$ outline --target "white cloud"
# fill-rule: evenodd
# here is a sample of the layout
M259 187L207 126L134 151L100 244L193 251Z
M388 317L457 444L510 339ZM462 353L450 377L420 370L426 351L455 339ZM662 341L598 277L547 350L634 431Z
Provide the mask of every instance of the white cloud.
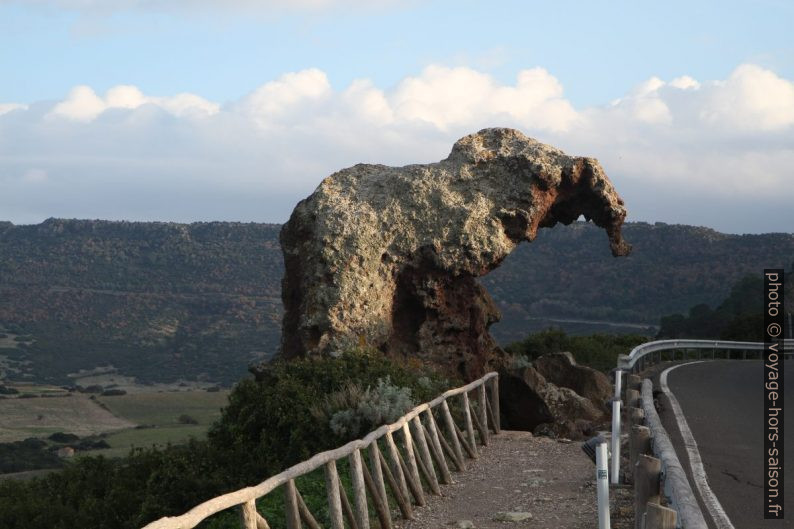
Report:
M171 97L146 97L137 87L129 85L122 85L114 87L108 90L104 98L99 97L90 86L81 85L72 89L65 100L55 105L49 116L66 118L78 121L91 121L108 109L135 109L146 104L151 104L159 107L176 116L199 115L209 116L218 112L220 106L193 94L181 94Z
M562 85L543 68L519 71L516 84L512 86L500 85L489 75L465 67L449 68L441 66L428 66L420 76L406 78L398 86L390 98L399 117L405 120L426 122L444 131L463 126L470 126L490 120L499 119L515 122L532 123L533 128L562 131L566 130L577 120L577 115L570 103L562 97Z
M27 105L12 103L0 103L0 115L5 114L11 112L15 110L23 110L27 109Z
M738 66L726 81L712 83L703 89L709 93L699 117L715 126L747 131L759 131L782 130L794 124L794 84L790 81L779 77L773 72L751 64Z
M358 162L401 164L434 161L445 157L456 138L488 126L511 126L575 154L597 156L618 187L628 189L627 202L634 218L643 218L643 210L632 210L631 203L646 204L651 196L703 197L699 219L710 218L710 225L734 230L724 204L731 203L745 213L754 207L762 223L765 204L794 202L791 168L794 161L794 83L754 64L739 66L727 79L698 81L686 75L667 81L655 77L639 84L609 106L576 109L565 97L562 84L542 67L519 71L513 83L503 83L473 68L433 65L385 90L362 78L336 91L323 71L314 69L288 73L266 83L239 100L222 105L191 94L152 96L133 86L116 86L100 96L89 86L76 86L60 103L0 104L0 211L14 219L40 220L48 216L177 219L285 220L297 200L309 194L325 175ZM657 208L672 215L662 220L685 222L687 213L671 205Z

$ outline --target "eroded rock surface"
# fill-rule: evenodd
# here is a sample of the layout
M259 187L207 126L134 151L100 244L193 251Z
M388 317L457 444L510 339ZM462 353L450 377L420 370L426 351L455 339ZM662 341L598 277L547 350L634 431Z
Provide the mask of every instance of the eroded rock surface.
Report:
M560 352L545 354L533 361L532 365L546 380L558 386L568 388L574 391L579 395L590 400L600 409L604 409L613 394L611 383L606 375L590 367L578 365L570 352Z
M580 395L575 391L567 387L560 387L550 382L534 367L505 368L500 374L500 405L505 428L510 429L539 432L537 428L543 426L541 433L573 439L579 439L597 423L605 419L605 411L590 399Z
M448 158L437 163L399 167L359 164L326 177L313 194L298 204L280 235L286 270L282 291L285 311L282 329L281 355L288 357L341 351L363 342L396 356L415 357L472 380L488 369L501 351L487 330L500 316L490 296L475 279L495 268L522 241L533 241L539 228L571 223L581 215L606 229L613 255L626 255L630 249L619 233L627 211L599 163L593 158L568 156L558 149L536 141L513 129L486 129L456 141Z

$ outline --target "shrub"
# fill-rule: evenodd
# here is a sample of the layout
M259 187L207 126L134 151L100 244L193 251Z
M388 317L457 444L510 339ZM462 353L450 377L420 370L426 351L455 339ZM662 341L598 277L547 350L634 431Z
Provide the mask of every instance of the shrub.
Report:
M181 424L185 424L194 425L198 424L198 420L197 420L193 417L187 414L183 414L178 417L178 422Z
M620 354L628 354L632 348L649 340L646 336L638 335L613 335L601 333L585 336L569 336L563 330L556 328L550 328L543 331L529 335L526 339L511 344L506 347L506 351L514 357L514 361L521 362L531 361L547 353L567 351L572 353L577 363L607 372L616 366L617 359ZM523 356L525 360L515 359Z
M389 398L399 400L393 390L387 390L385 382L396 388L408 388L416 403L430 400L446 389L450 383L437 374L409 368L390 360L377 351L364 349L344 354L338 358L312 357L285 362L280 361L269 364L259 375L259 380L242 380L230 393L228 406L224 409L221 419L211 428L208 436L211 444L228 460L224 463L239 469L242 480L247 483L259 481L265 476L274 474L321 451L333 448L350 439L351 431L342 430L344 419L341 415L335 422L340 425L335 432L330 423L331 413L323 420L318 420L313 413L333 394L342 401L353 398L352 392L367 393L359 389L374 386L368 398L373 399L377 390L386 393L377 397L379 406L367 405L366 415L373 418L379 413L387 415ZM358 406L359 396L355 401L345 402L344 407ZM428 377L424 386L417 382L422 376ZM368 426L362 423L356 431L361 432ZM377 389L379 380L384 381L381 390ZM355 421L352 414L348 416L351 422ZM341 404L333 411L341 411ZM348 394L343 396L346 387Z
M79 441L79 436L69 433L59 432L55 432L48 437L51 441L62 444L69 443L73 443Z
M312 413L319 421L327 421L334 434L342 440L353 440L381 425L393 422L414 407L410 388L398 387L391 383L390 376L378 379L376 385L362 390L358 384L349 384L342 389L327 396L323 405L312 409ZM430 383L429 378L421 377L416 381L421 385Z

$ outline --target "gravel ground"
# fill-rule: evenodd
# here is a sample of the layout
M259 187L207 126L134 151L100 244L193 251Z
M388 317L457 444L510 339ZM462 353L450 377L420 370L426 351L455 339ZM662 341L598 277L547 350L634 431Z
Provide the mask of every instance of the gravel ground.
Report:
M480 448L480 457L477 461L467 460L467 472L453 474L454 484L442 486L442 497L428 496L427 506L414 509L415 520L401 520L395 525L402 529L434 529L452 527L484 529L489 528L501 528L589 529L598 527L595 481L595 467L581 450L581 443L533 436L530 432L503 431L500 436L491 436L489 446ZM631 490L613 488L610 492L613 516L612 529L627 529L633 526ZM519 521L502 521L506 516L502 513L513 513L515 519L526 518Z

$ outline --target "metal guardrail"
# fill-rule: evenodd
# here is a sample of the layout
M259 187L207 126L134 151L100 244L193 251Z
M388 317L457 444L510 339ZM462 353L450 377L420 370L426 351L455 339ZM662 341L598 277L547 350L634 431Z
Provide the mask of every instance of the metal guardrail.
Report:
M663 427L653 404L652 382L647 379L642 382L642 405L646 420L652 433L652 444L654 452L661 461L664 475L665 495L678 513L679 526L685 529L707 529L707 525L680 461L666 432ZM765 342L749 342L691 339L693 340L664 340L649 342L637 346L627 355L620 355L615 373L615 395L613 399L612 453L611 484L619 484L621 422L620 415L622 384L622 372L631 373L643 370L647 364L661 362L661 351L696 349L695 350L761 351L765 349ZM783 352L786 356L794 354L794 340L783 340ZM652 357L653 353L660 353L657 357Z
M641 368L647 356L652 353L670 350L703 349L736 350L743 351L764 350L764 342L752 342L709 340L691 339L693 340L664 340L648 342L635 347L628 355L621 355L618 360L617 370L634 371L637 366ZM784 353L794 352L794 340L784 340Z
M464 451L471 460L478 457L477 444L488 445L488 427L496 434L500 433L498 373L491 372L465 386L447 391L432 401L419 405L392 424L382 426L360 439L352 441L339 448L320 453L279 473L254 486L241 489L209 500L178 516L161 518L147 525L143 529L191 529L210 516L234 507L239 507L244 529L269 529L268 523L257 510L256 501L284 484L287 529L300 529L302 522L312 529L320 527L295 486L295 479L324 466L331 529L343 529L345 518L351 528L369 529L368 496L375 509L381 529L392 529L386 483L404 518L412 518L411 498L416 506L426 504L422 482L428 484L431 494L440 495L439 484L451 484L450 465L461 471L465 470ZM353 490L353 502L349 500L339 478L336 461L349 457ZM446 399L460 396L465 430L461 430L454 421ZM468 393L476 390L477 409L470 405ZM439 422L445 426L446 434L436 421L432 409L440 407ZM402 451L398 448L393 433L402 433ZM385 457L377 444L380 438L385 438ZM364 461L361 450L369 450L370 465ZM486 384L490 385L490 397L486 389Z
M662 462L664 493L673 509L677 511L677 517L681 527L688 529L709 529L687 477L685 471L663 426L654 405L653 396L653 385L650 379L645 379L642 383L642 406L645 416L645 420L651 432L651 444L654 454Z

